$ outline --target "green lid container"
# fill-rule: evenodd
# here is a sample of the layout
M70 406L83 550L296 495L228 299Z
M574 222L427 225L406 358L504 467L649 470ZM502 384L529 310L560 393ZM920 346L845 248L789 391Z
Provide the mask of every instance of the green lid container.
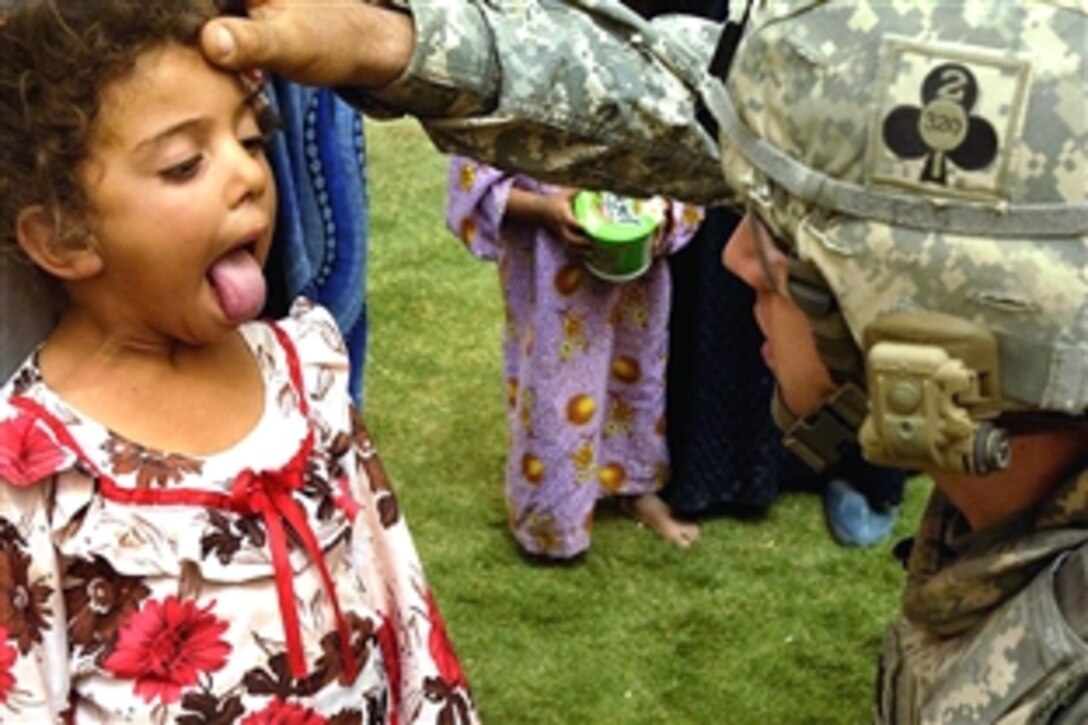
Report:
M640 200L605 192L582 191L573 198L574 215L592 242L592 248L586 266L596 277L613 282L623 282L637 278L647 270L652 262L654 237L663 219L663 204L661 199Z

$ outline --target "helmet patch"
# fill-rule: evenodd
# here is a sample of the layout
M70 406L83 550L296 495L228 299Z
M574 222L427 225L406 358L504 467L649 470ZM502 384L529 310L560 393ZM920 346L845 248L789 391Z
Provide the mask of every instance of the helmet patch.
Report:
M1001 200L1013 141L1018 137L1023 119L1029 71L1027 62L973 49L930 45L897 38L887 38L877 82L882 90L871 127L868 167L870 183L912 188L933 196Z

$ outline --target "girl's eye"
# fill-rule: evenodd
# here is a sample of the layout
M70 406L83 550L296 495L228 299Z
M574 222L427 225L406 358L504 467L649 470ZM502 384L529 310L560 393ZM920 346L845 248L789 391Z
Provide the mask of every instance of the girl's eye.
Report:
M159 176L168 181L178 182L187 180L195 176L201 167L202 155L195 155L177 164L166 168L159 172Z
M270 135L262 134L258 134L245 137L241 141L242 146L252 155L255 156L264 155L266 152L271 139Z

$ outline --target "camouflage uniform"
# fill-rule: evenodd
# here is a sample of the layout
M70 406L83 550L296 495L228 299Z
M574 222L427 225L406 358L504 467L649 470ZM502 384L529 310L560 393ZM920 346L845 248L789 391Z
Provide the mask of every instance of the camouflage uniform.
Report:
M1031 511L983 531L969 532L957 511L938 493L934 494L915 540L903 604L906 617L887 631L882 651L877 708L880 723L1036 722L1079 724L1088 721L1088 605L1085 594L1088 570L1088 475L1086 469L1063 485L1056 494Z
M914 408L911 397L877 396L873 331L890 318L929 311L983 333L997 362L969 380L984 401L963 404L969 426L998 414L1034 412L1083 426L1088 405L1088 11L1081 0L850 1L780 0L754 9L724 85L709 71L720 29L694 19L647 22L608 0L401 0L415 17L418 46L406 75L380 93L352 98L372 114L413 113L440 147L552 180L639 194L654 192L704 203L722 199L746 203L790 249L816 286L806 307L826 361L843 386L861 385L862 442L868 456L906 460L908 426L883 425L895 417L879 406ZM1082 459L1048 498L1012 519L973 533L940 493L934 495L912 554L902 622L888 630L875 718L889 722L1083 722L1088 719L1088 463ZM919 347L940 352L956 348L958 332L930 340L927 329ZM926 438L909 441L920 451L956 426L922 426ZM972 471L969 455L942 457L939 467ZM836 344L845 340L853 353L832 365Z
M713 81L706 71L721 28L713 22L689 16L660 19L651 24L618 3L606 0L499 0L417 0L412 6L418 42L408 73L379 94L365 95L346 89L343 94L370 115L384 117L407 113L418 117L438 148L527 173L543 181L577 181L580 186L633 194L653 189L665 196L696 202L710 202L731 196L721 174L716 133L705 126L706 110L701 106L699 88ZM404 0L376 4L409 6Z

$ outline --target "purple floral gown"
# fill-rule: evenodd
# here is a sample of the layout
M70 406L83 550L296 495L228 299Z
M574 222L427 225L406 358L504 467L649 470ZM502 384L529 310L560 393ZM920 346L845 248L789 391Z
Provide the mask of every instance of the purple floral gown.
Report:
M597 279L544 228L504 221L504 212L511 187L547 194L556 189L522 175L513 175L455 156L449 170L447 224L476 258L497 262L505 305L504 361L509 439L505 484L510 528L520 545L531 554L564 559L583 553L589 546L595 503L608 495L639 495L657 491L667 479L668 465L664 434L665 372L671 287L668 267L663 259L655 260L648 272L634 281L618 284ZM691 238L703 217L700 207L670 203L672 230L665 242L666 253L678 250Z

